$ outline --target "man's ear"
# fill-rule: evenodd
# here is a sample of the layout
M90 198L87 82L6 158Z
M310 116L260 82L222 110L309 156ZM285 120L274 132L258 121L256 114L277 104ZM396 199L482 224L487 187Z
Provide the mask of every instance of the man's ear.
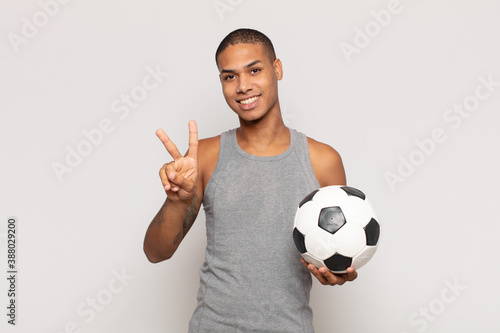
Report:
M277 79L280 80L283 78L283 70L281 61L278 58L274 60L273 65L276 75Z

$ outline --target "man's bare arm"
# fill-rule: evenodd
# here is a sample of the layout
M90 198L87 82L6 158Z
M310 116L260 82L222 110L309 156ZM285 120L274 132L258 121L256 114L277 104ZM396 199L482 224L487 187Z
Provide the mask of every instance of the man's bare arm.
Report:
M149 261L156 263L171 258L177 249L182 240L190 229L194 222L198 214L201 202L196 194L191 203L187 205L170 201L168 197L150 224L146 233L144 244L144 251Z
M323 187L333 185L346 185L346 177L345 172L340 154L334 149L328 145L316 141L312 139L308 138L310 157L314 172L320 186ZM348 281L352 281L356 279L358 274L353 267L349 267L346 273L338 275L332 273L324 267L319 268L319 269L312 264L307 263L302 257L301 262L318 280L322 285L341 285Z
M156 263L170 258L174 253L196 219L200 207L203 194L203 188L198 170L198 140L196 123L192 120L189 124L189 150L183 157L179 152L176 147L163 130L158 130L157 135L174 160L161 168L159 174L167 196L166 200L150 224L146 233L144 243L144 251L149 261Z

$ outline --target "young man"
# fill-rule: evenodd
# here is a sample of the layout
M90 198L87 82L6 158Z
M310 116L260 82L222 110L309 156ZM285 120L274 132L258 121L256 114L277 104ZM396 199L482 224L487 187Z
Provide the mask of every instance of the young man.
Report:
M189 325L189 332L287 332L313 333L311 309L308 304L312 281L311 274L324 285L335 285L354 280L358 275L351 266L344 275L335 275L324 268L317 268L301 259L292 239L293 219L298 203L315 188L331 185L345 185L346 181L341 158L334 149L285 126L281 114L278 93L278 81L282 79L283 71L281 61L277 59L271 41L260 32L249 29L239 29L229 34L221 43L215 55L224 97L229 107L238 115L240 127L217 136L198 141L197 126L194 121L189 121L189 150L183 157L163 130L158 130L157 135L174 160L160 168L160 177L168 197L146 231L144 250L148 259L156 263L170 258L194 222L202 203L206 214L207 234L206 257L200 271L200 287L198 293L198 303Z

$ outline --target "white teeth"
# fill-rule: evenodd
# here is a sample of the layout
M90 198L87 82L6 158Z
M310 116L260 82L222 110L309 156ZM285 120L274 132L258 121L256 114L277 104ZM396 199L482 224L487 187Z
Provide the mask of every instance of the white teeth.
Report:
M257 96L244 100L240 101L241 104L247 105L253 103L255 101L260 97L258 96Z

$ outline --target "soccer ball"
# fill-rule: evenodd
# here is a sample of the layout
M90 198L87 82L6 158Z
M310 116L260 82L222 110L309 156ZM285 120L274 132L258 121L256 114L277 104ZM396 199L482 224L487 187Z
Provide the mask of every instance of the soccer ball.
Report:
M374 208L363 192L355 188L347 186L327 186L316 190L307 195L300 203L295 216L293 232L293 237L295 244L301 255L308 263L312 263L317 267L325 267L334 273L339 274L345 273L347 268L352 266L357 270L368 262L372 257L377 249L380 232L380 225Z

